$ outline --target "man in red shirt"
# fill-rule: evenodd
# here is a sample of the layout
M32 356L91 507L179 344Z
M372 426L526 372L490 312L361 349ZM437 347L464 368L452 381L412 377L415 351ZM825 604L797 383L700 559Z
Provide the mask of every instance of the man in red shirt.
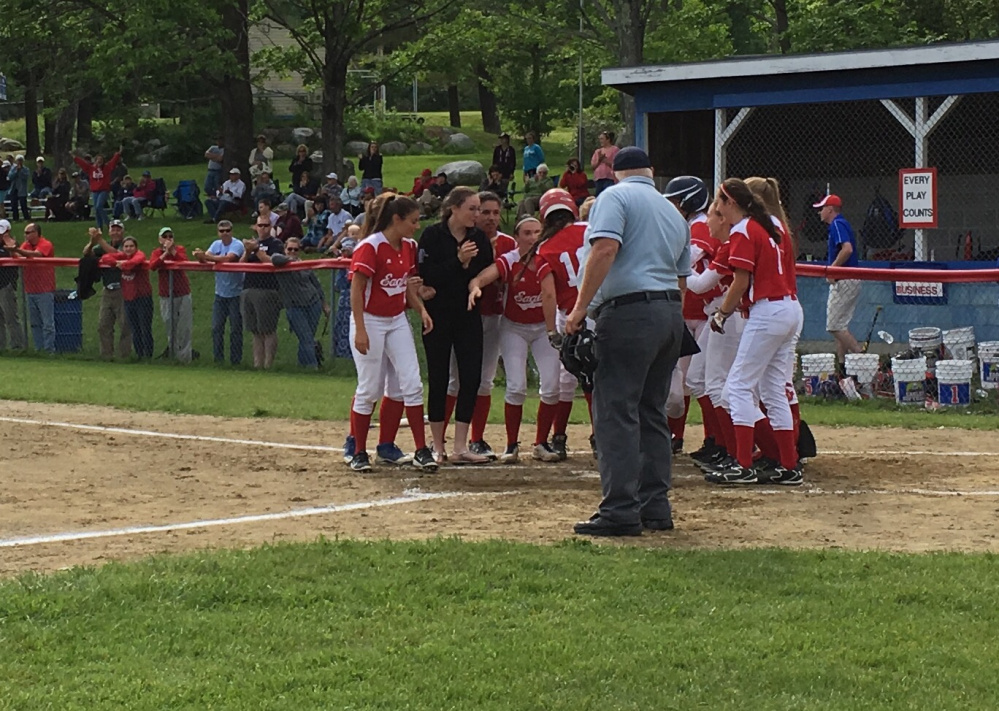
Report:
M164 226L158 233L159 247L152 252L150 259L150 271L158 272L158 291L160 299L160 313L165 326L168 344L167 354L172 354L179 362L187 363L192 360L193 311L189 279L185 271L166 269L166 262L188 262L185 247L175 244L172 229Z
M36 350L55 353L55 321L54 314L55 268L36 261L54 257L53 244L43 237L40 226L35 223L28 223L24 229L25 242L19 247L8 247L8 251L15 255L35 262L24 264L23 271L24 286L29 308L29 319L31 327L33 343Z

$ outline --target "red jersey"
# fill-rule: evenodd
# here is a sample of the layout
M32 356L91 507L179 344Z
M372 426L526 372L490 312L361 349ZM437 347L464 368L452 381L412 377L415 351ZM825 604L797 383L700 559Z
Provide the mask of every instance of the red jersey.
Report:
M480 315L485 316L498 316L503 314L504 306L504 290L501 282L494 282L482 288L482 295L479 301L480 305ZM510 251L518 249L515 240L506 234L499 233L493 246L493 255L503 255Z
M704 272L710 264L721 243L711 236L707 224L707 216L701 212L690 221L691 243L691 249L697 248L704 254L699 260L692 264L693 271L699 274ZM722 293L721 288L716 288L699 295L689 291L684 295L683 308L683 319L688 320L706 320L707 316L704 311L705 305Z
M162 268L165 262L184 262L188 260L184 246L175 245L175 255L165 255L162 248L158 247L151 254L149 267L150 271L158 271L158 293L161 298L170 298L170 274L173 274L173 296L178 297L187 295L191 293L189 280L186 272L178 270L167 270Z
M121 268L121 288L123 300L129 302L141 297L151 297L152 293L149 275L149 266L143 251L137 250L131 257L127 257L123 252L115 252L103 255L100 260L101 266L114 267L118 261L125 261Z
M111 175L121 158L120 153L116 153L100 167L78 156L74 156L74 162L82 169L88 180L91 193L111 191Z
M28 260L23 269L25 294L37 294L55 292L56 286L55 267L45 265L41 262L41 258L25 258ZM43 237L39 236L37 243L34 247L27 240L21 244L20 249L27 251L39 251L46 258L54 257L54 248L51 242Z
M782 235L782 247L786 247L781 251L785 254L784 270L784 274L788 281L788 285L793 295L797 295L796 268L796 256L794 253L794 245L790 237L790 233L786 225L776 217L772 216L773 221L778 230Z
M750 287L744 298L744 304L750 305L766 299L778 299L794 294L788 285L789 281L786 275L787 253L791 251L787 239L782 239L780 245L773 240L762 225L752 218L746 218L731 228L729 264L734 268L746 270L751 273Z
M554 279L558 309L566 313L572 311L577 299L580 280L580 266L584 243L584 234L588 223L575 223L564 228L543 243L539 248L537 253L538 261L543 261L550 269Z
M368 278L364 298L364 311L375 316L394 317L404 312L406 308L406 294L409 277L416 272L417 243L410 239L404 239L398 251L394 249L383 233L379 232L364 239L356 247L351 260L350 272L363 274Z
M552 272L544 261L535 260L534 270L522 263L519 251L515 249L497 258L495 262L500 274L500 279L507 284L507 295L504 316L512 322L524 324L544 323L544 315L542 307L541 281Z

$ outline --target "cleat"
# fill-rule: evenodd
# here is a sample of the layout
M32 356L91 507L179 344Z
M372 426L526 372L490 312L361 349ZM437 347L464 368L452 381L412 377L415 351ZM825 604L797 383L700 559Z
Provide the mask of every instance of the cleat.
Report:
M709 456L718 449L718 447L713 438L706 438L703 442L700 448L690 453L690 457L696 461L699 461Z
M483 440L474 441L469 443L469 450L475 454L486 457L490 460L496 460L497 456L496 455L488 443Z
M773 471L762 473L759 477L759 483L764 484L788 486L799 486L803 484L803 475L801 469L797 467L793 469L787 469L778 465Z
M351 460L350 465L351 470L361 473L366 472L370 472L372 469L367 452L357 452Z
M504 463L514 463L519 461L519 443L514 443L507 446L506 450L499 457L499 462Z
M672 455L681 454L683 451L683 439L674 437L671 441L672 447Z
M415 468L430 472L437 471L438 465L432 451L427 447L423 447L414 453L412 460L412 464Z
M546 442L543 442L535 445L532 451L532 455L534 459L544 462L555 462L560 461L558 453Z
M567 458L567 435L563 433L564 434L557 434L553 435L551 443L551 449L557 453L559 457L559 461L565 461Z
M589 438L589 442L593 456L596 457L597 455L597 445L595 435L591 434Z
M731 458L724 449L719 448L712 456L701 461L697 462L697 466L706 473L714 471L720 467L725 467L729 465Z
M354 436L348 433L343 446L343 457L345 463L350 464L356 452L356 442Z
M753 467L761 478L761 484L765 472L768 476L779 468L779 462L768 458L762 455L760 458L754 461Z
M742 467L737 462L732 465L709 474L705 478L709 483L720 484L756 484L759 478L755 469Z
M378 444L376 448L377 458L377 462L399 466L412 463L414 456L405 454L394 442L390 443L386 443Z

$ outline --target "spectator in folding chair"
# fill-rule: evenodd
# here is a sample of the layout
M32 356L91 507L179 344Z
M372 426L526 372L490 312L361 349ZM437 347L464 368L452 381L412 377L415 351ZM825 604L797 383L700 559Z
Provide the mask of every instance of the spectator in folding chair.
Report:
M316 251L325 237L327 230L327 225L330 213L327 207L327 199L325 195L319 193L314 200L311 207L307 209L307 219L303 228L305 234L302 241L303 250L308 253Z
M69 199L66 204L66 209L72 215L71 219L89 219L90 215L90 189L89 184L81 170L72 174L73 182L71 188Z
M554 187L554 182L549 176L549 169L546 163L541 163L537 168L535 174L524 183L523 198L518 205L517 216L518 220L527 215L532 215L537 212L541 196L546 192Z
M246 184L240 179L241 171L237 168L231 168L229 175L229 179L220 186L217 197L209 197L205 202L210 218L205 222L218 222L225 213L240 209L246 189Z
M130 175L125 175L116 189L112 188L113 200L113 210L112 215L113 219L121 219L126 222L131 215L125 212L126 200L131 204L135 189L137 187Z
M175 190L172 194L176 201L176 206L178 214L186 220L190 220L202 216L204 209L200 197L200 192L195 180L187 180L181 180Z
M265 171L258 175L251 193L252 204L257 205L262 202L266 202L269 207L281 201L280 193L272 179L271 174Z
M286 197L284 201L288 206L290 210L296 214L304 215L307 203L312 200L321 191L317 181L313 179L308 171L302 171L293 185L293 190ZM339 190L335 194L339 196ZM335 172L331 174L335 176Z
M363 190L355 176L350 176L342 190L340 196L343 201L345 208L350 212L352 216L356 217L363 212L362 200Z

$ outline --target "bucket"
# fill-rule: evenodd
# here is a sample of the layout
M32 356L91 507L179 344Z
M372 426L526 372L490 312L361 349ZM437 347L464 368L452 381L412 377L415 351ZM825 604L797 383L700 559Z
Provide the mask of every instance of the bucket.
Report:
M900 404L913 404L924 405L925 398L926 357L922 356L918 358L906 360L892 359L892 370L896 400Z
M56 290L54 299L55 349L57 353L78 352L82 350L83 331L82 324L82 301L69 298L70 290Z
M820 382L835 377L836 354L831 353L818 353L801 355L801 365L806 395L818 395Z
M850 353L845 355L845 368L847 375L855 376L860 386L862 387L871 385L880 367L880 357L878 354L856 353Z
M974 356L975 338L974 327L965 327L942 331L942 338L946 351L951 359L958 360L966 360L970 359Z
M981 387L985 389L995 389L999 388L999 341L989 341L979 343L977 347L980 366Z
M909 330L909 345L917 354L925 356L927 360L926 369L929 373L934 373L936 363L942 356L942 348L943 342L941 329L934 327L920 327Z
M967 359L956 359L954 360L940 360L937 364L936 377L937 377L940 405L955 406L966 406L970 404L971 380L974 369L974 361Z

